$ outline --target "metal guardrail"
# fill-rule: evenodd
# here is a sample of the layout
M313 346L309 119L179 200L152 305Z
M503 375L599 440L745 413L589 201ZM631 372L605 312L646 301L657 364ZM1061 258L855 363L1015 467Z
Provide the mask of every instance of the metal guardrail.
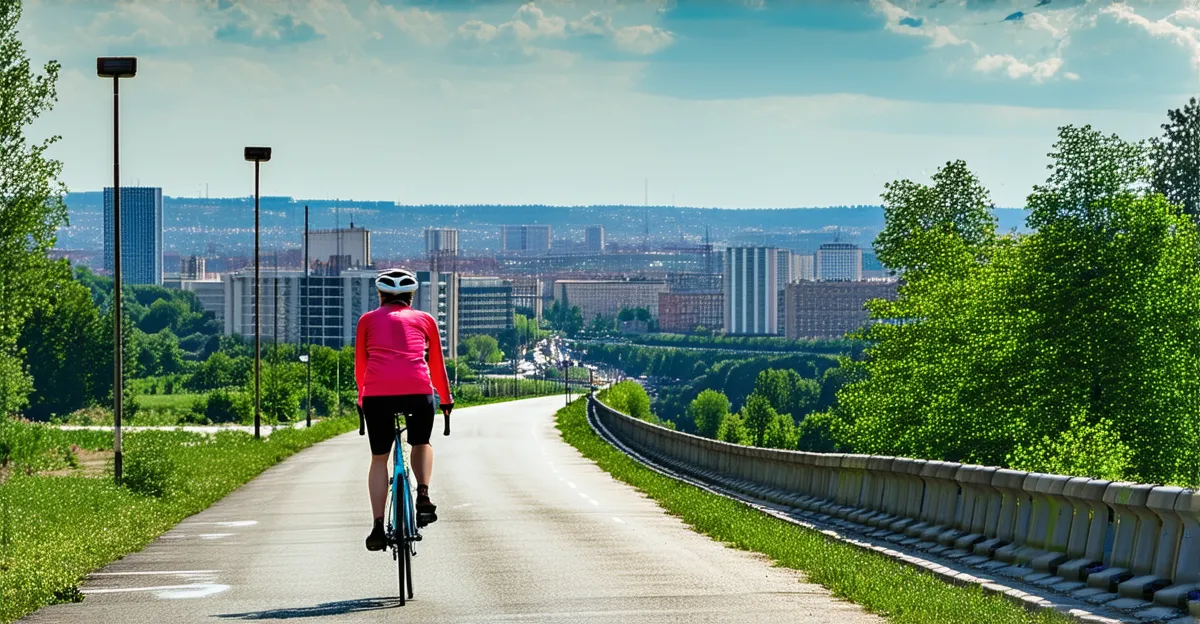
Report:
M681 471L754 497L855 523L870 535L1117 609L1136 611L1160 605L1200 613L1200 491L1174 487L1035 473L975 465L884 456L792 451L741 446L670 430L620 413L591 396L588 407L609 432L631 448Z

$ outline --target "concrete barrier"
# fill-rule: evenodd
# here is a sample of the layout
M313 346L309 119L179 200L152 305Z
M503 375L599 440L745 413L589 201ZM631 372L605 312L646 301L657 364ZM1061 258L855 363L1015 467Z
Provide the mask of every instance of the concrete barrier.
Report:
M671 430L623 415L590 397L589 413L619 441L653 460L715 484L771 502L807 511L878 537L953 558L970 565L1015 576L1115 608L1140 608L1154 604L1186 609L1200 590L1200 490L1045 474L949 462L880 456L790 451L739 446Z

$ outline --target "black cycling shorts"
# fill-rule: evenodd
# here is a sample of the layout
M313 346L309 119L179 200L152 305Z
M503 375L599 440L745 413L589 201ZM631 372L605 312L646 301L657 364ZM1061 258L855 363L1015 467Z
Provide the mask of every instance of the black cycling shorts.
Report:
M384 455L391 451L395 437L395 416L402 413L406 418L407 440L410 445L418 445L429 444L433 426L435 410L433 394L409 394L408 395L368 396L362 398L362 407L366 422L371 451L375 455Z

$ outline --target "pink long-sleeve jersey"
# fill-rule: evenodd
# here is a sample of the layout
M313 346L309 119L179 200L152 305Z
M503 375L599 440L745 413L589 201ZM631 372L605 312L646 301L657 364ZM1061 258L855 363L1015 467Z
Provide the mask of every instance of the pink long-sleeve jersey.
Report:
M390 304L361 315L357 326L355 351L356 357L355 371L360 405L363 396L379 396L413 394L430 394L436 389L441 404L453 403L443 357L438 327L433 317L427 313L407 306ZM428 364L424 357L428 350Z

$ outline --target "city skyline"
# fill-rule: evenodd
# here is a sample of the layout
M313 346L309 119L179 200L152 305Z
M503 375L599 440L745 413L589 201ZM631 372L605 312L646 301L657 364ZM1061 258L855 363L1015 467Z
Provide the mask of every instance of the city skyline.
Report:
M64 136L51 153L65 162L63 179L71 189L102 188L110 168L107 87L91 70L98 54L139 55L140 75L122 85L124 186L152 180L173 195L239 196L250 193L252 174L238 156L246 143L272 144L277 156L263 171L263 194L314 197L381 197L407 204L640 204L740 207L784 207L876 203L885 182L902 177L924 179L945 161L963 157L978 172L1000 206L1021 206L1032 185L1042 181L1052 130L1063 122L1086 123L1133 138L1155 136L1167 108L1181 105L1197 85L1200 36L1182 3L1043 2L977 3L893 1L711 4L693 7L654 3L517 3L413 4L330 0L322 3L27 3L19 29L34 62L63 62L57 107L37 122L37 132ZM181 148L162 151L163 139Z

